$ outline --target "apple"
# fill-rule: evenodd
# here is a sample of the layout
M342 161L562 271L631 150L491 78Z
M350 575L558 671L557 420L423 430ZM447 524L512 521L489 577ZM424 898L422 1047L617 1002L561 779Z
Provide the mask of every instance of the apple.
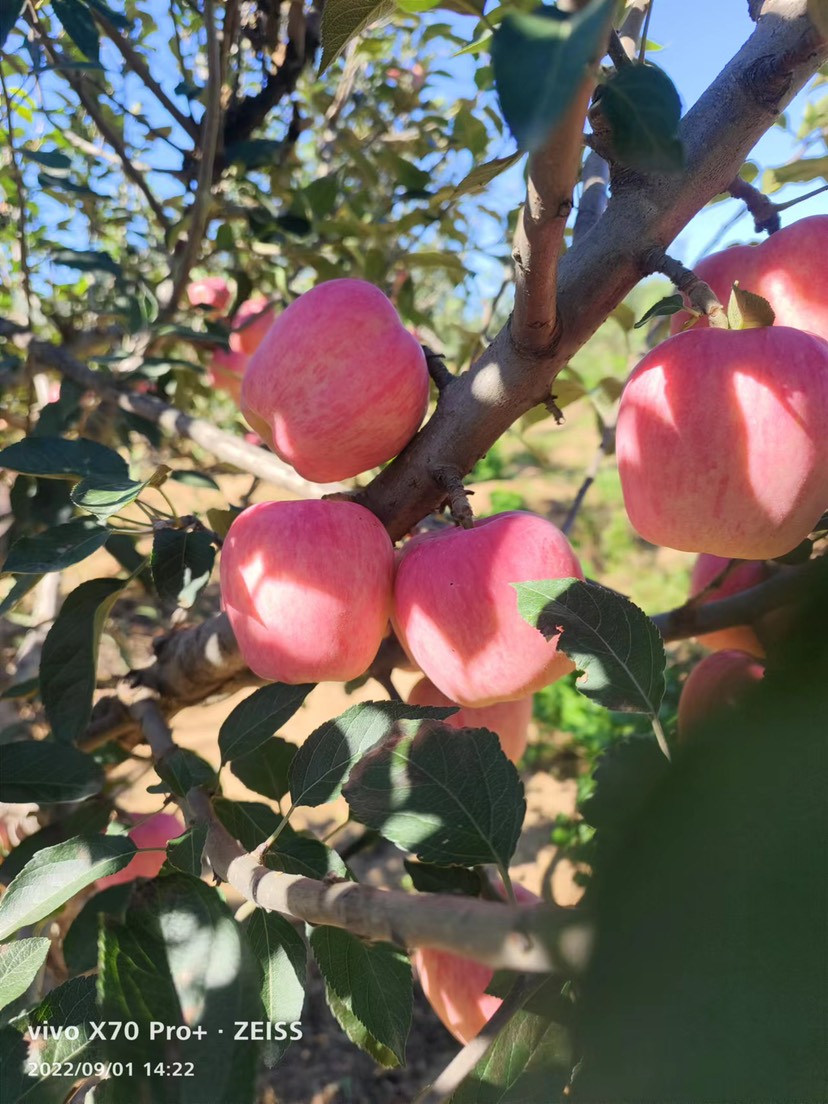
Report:
M196 280L189 284L187 294L191 306L210 308L211 313L219 314L227 308L231 300L232 295L231 290L224 278L219 276L213 276Z
M744 561L733 566L720 584L710 589L699 602L703 604L731 596L760 584L769 577L770 571L765 563L753 561ZM697 638L699 642L712 650L733 649L745 652L757 657L764 657L765 651L753 628L749 625L731 627L702 635ZM697 557L691 574L690 597L694 596L705 590L718 576L724 572L733 561L704 553Z
M709 284L722 303L727 304L734 280L747 290L755 292L769 301L776 314L775 325L805 330L828 340L828 279L825 274L828 251L828 215L816 215L798 221L770 236L759 245L733 247L707 257L695 267L696 275ZM676 333L693 317L687 312L679 312L671 320L671 332ZM708 325L707 318L701 318L694 325L704 327Z
M584 578L581 566L565 535L550 522L529 512L513 511L478 520L471 529L453 528L414 537L400 550L394 588L393 626L405 650L436 687L452 701L464 706L480 707L522 699L575 669L570 660L557 648L560 633L548 641L519 615L513 583L556 578Z
M229 341L231 351L250 357L255 352L270 328L276 316L275 311L270 307L268 299L261 296L255 296L242 304L232 318L232 330Z
M776 326L743 330L694 329L668 339L645 356L627 382L621 398L617 427L618 466L626 509L633 527L648 542L690 552L704 552L727 558L758 560L775 558L792 550L808 535L828 503L828 341L791 328Z
M502 1004L502 999L485 993L494 975L494 969L452 953L430 948L417 948L411 955L424 995L440 1020L456 1039L464 1045L476 1037ZM536 895L514 882L515 897L521 905L538 902Z
M392 459L414 436L426 411L430 380L422 347L402 324L392 304L378 288L358 279L337 279L319 285L293 302L273 323L250 361L242 387L241 408L251 427L270 444L275 452L307 479L324 483L347 479Z
M685 739L691 732L700 728L708 720L738 705L754 685L764 677L765 666L753 656L739 650L722 650L706 657L693 668L682 689L678 709L678 736Z
M264 679L296 684L324 681L347 681L363 673L374 659L387 626L391 608L394 555L390 538L378 519L368 509L349 501L314 500L259 503L248 508L233 521L222 548L220 567L221 596L243 658L254 673Z
M531 695L514 701L497 703L478 709L468 707L462 708L442 723L455 728L486 728L498 735L503 751L512 762L517 763L525 751L528 735L528 728L532 715L533 699ZM428 678L422 678L411 690L408 696L409 705L451 707L457 704L440 692Z
M133 881L138 877L151 879L157 876L166 858L166 848L168 841L181 835L185 829L178 817L168 813L161 812L141 822L143 818L138 814L131 815L131 820L138 823L127 834L138 849L152 849L139 851L126 867L115 873L99 879L95 883L98 890Z
M209 382L213 387L220 388L228 392L238 404L241 394L242 380L249 358L242 353L220 349L215 349L207 369L207 377Z

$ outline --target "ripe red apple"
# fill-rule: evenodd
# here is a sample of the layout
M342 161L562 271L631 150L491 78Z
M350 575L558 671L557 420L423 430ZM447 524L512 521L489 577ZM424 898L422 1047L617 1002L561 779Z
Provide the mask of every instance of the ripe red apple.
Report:
M228 392L238 404L240 400L242 380L248 361L248 357L242 353L217 349L213 354L207 369L208 382L214 387L220 388Z
M828 251L828 215L816 215L798 221L772 235L759 245L733 247L707 257L695 267L696 275L709 284L722 303L727 304L734 280L747 290L755 292L769 301L776 314L775 325L805 330L828 340L828 279L825 274ZM671 333L677 333L691 317L688 312L681 312L672 318ZM708 325L706 317L696 321L696 326L704 327Z
M492 968L451 953L431 948L417 948L411 956L425 996L444 1026L464 1045L476 1037L502 1004L502 1000L485 992L494 975ZM517 901L522 904L535 903L539 898L516 882L514 888Z
M126 867L115 873L99 879L95 883L98 890L133 881L138 877L151 879L157 876L166 858L166 848L168 841L181 835L185 829L178 817L171 814L161 812L140 823L143 818L139 815L132 815L131 819L138 824L127 833L138 849L154 849L138 852Z
M575 669L569 659L557 649L559 635L548 641L519 615L513 583L569 577L583 579L582 569L565 536L551 522L527 512L514 511L479 520L471 529L453 528L412 538L400 551L395 583L393 625L405 650L440 691L459 705L480 707L524 698Z
M531 695L514 701L497 703L478 709L468 707L460 709L442 723L455 728L485 728L498 734L502 749L508 758L515 763L520 759L526 749L528 734L528 726L531 720L533 700ZM412 705L448 707L457 704L445 695L427 678L423 678L411 689L407 701Z
M758 585L766 580L770 573L765 563L753 561L737 562L727 573L722 582L713 588L700 600L702 605L728 597ZM751 625L741 625L720 630L699 636L698 641L712 650L733 649L746 652L754 656L764 657L765 651ZM694 596L705 590L734 561L709 554L700 554L695 562L691 576L690 595Z
M294 684L323 681L346 681L365 672L377 652L390 615L394 556L390 538L377 518L363 507L348 501L325 500L261 503L248 508L233 521L222 549L220 571L222 601L245 661L260 678Z
M685 683L680 697L678 711L678 734L682 739L717 715L738 705L749 691L752 686L763 678L765 669L763 664L751 655L737 650L722 650L707 656L692 670Z
M818 520L828 500L828 341L787 327L742 330L694 329L670 338L646 355L632 374L622 394L617 425L618 466L626 508L633 526L646 541L684 551L711 553L721 557L760 560L781 556L803 541Z
M243 382L241 408L251 427L270 444L275 452L307 479L325 483L349 478L392 459L411 439L419 427L427 406L429 379L423 349L404 328L392 304L379 289L361 280L340 279L321 284L294 301L274 322L250 362Z
M267 299L261 296L255 296L242 304L232 318L232 330L229 341L231 351L250 357L255 352L270 328L276 316Z
M213 313L218 314L225 310L229 305L232 295L231 290L224 278L219 276L204 278L194 281L188 286L187 293L190 304L194 307L201 306L211 308Z

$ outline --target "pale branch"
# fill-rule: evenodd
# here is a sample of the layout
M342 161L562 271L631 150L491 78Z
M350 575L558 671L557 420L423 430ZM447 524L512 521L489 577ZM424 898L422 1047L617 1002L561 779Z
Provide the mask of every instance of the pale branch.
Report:
M60 348L44 341L32 340L27 344L33 358L44 366L56 370L82 387L96 393L122 410L150 421L172 437L185 437L222 460L269 483L306 498L319 498L326 494L345 491L343 484L316 484L304 479L291 467L266 450L250 444L205 420L194 417L150 395L144 395L122 389L109 377L95 372ZM5 327L0 324L0 337Z
M710 286L697 277L695 273L667 254L663 249L653 248L642 260L643 269L647 275L660 273L668 277L674 285L684 296L691 309L708 317L711 327L728 328L727 312Z
M152 74L146 61L125 36L118 30L101 10L90 5L89 12L121 54L125 62L169 114L194 141L198 139L199 128L192 118L181 111L164 91Z
M618 32L613 28L610 32L608 47L608 54L616 70L630 66L632 62L631 58L624 46Z
M646 44L646 36L652 9L653 0L628 0L624 18L619 33L621 44L628 57L632 59L640 52L643 61L643 54Z
M681 122L680 135L685 151L685 172L673 175L620 174L601 222L601 234L588 234L561 259L558 270L557 305L560 338L553 351L542 347L529 352L513 339L506 325L468 371L461 375L443 392L435 414L402 453L361 492L361 501L379 517L395 540L403 536L445 497L430 469L435 457L466 474L513 422L549 395L554 378L644 275L643 259L653 247L665 248L709 200L726 189L760 137L827 57L828 44L806 16L807 0L766 0L763 17L746 43Z
M218 145L221 138L223 73L221 46L215 21L216 15L213 0L205 0L204 17L207 39L207 62L208 68L207 97L198 146L200 158L195 197L188 213L188 223L184 248L174 261L172 290L160 316L162 320L174 312L186 287L190 272L200 253L210 215L211 199Z
M727 188L733 198L744 202L753 218L755 228L757 233L766 232L771 235L781 229L781 222L778 206L767 196L737 175Z
M567 221L573 206L572 197L581 163L584 121L595 81L589 76L583 83L561 122L544 146L529 157L526 201L519 215L513 248L515 267L515 301L510 326L511 338L516 348L530 355L547 356L554 348L559 327L556 310L557 275Z
M541 904L515 906L473 898L432 894L412 894L344 881L333 884L265 868L257 853L247 853L218 820L207 794L195 788L187 794L186 802L198 823L208 828L205 852L216 875L257 906L307 923L342 928L362 938L392 943L406 949L423 946L458 954L495 968L528 973L558 972L568 977L579 974L587 965L592 943L592 931L584 912Z

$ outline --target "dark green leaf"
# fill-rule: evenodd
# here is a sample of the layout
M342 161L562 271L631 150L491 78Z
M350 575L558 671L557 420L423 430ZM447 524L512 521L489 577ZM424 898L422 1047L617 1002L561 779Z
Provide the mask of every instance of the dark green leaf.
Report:
M112 809L110 801L101 795L84 801L71 813L63 819L58 819L22 840L4 860L0 868L0 883L7 886L33 857L41 850L80 835L87 835L104 831L109 821Z
M31 678L17 683L13 683L0 693L0 699L12 699L16 700L32 698L39 693L39 678L35 676Z
M262 977L261 996L267 1018L273 1023L291 1024L300 1023L304 1004L307 953L304 941L291 923L280 914L257 909L246 924L245 931L249 945L261 969ZM289 1045L289 1040L273 1042L272 1050L267 1056L267 1062L271 1065L278 1061Z
M280 819L273 809L263 803L234 801L226 798L214 798L213 805L215 813L228 832L248 851L255 850L278 826Z
M576 14L564 15L556 9L547 8L534 12L509 12L494 32L492 46L495 85L504 117L521 149L537 149L563 117L582 84L589 66L603 55L616 0L594 0Z
M39 851L13 880L0 901L0 941L26 925L35 923L47 916L92 882L123 869L136 854L135 844L126 836L87 835L78 837Z
M281 832L275 842L263 857L263 864L269 869L312 878L323 879L330 874L340 878L351 878L351 875L338 853L317 838L307 834L295 832L288 824Z
M51 1069L65 1062L94 1061L100 1058L99 1044L92 1040L91 1021L98 1018L95 999L95 978L80 977L71 979L53 990L33 1009L14 1021L14 1027L23 1032L48 1025L50 1034L37 1048L36 1073L27 1075L23 1080L25 1088L21 1096L10 1098L17 1104L61 1104L66 1098L66 1079L52 1075ZM67 1033L69 1027L78 1029Z
M48 437L28 437L0 451L0 466L25 474L57 479L82 478L94 475L117 478L129 477L127 465L117 452L96 442L82 438L71 440Z
M52 263L61 265L81 271L88 272L102 272L115 277L121 277L123 273L120 265L106 252L94 250L86 250L56 249L50 257Z
M6 944L0 944L0 1010L24 994L34 980L45 960L51 944L49 939L36 937L20 939Z
M618 833L639 810L663 781L670 767L653 738L649 735L645 737L633 737L617 741L608 747L598 759L594 772L594 790L579 808L585 820L599 831L604 840Z
M215 557L211 534L204 531L193 531L177 529L159 529L154 535L151 563L153 578L160 597L164 600L177 602L182 608L190 608L200 592L209 580Z
M372 23L390 14L394 9L394 4L387 0L330 0L323 9L321 29L322 55L319 68L319 76L338 58L350 40L357 36Z
M685 309L685 305L681 294L674 294L663 298L656 303L653 307L649 308L641 318L635 323L634 328L637 329L643 327L653 318L658 317L671 316Z
M655 624L626 597L595 584L573 579L563 579L513 584L518 593L518 607L522 616L548 639L562 633L559 646L584 674L575 685L584 695L611 710L657 715L665 689L664 671L666 663L663 642Z
M0 50L4 47L6 39L13 28L25 5L25 0L3 0L0 4Z
M156 762L156 770L159 776L167 785L173 794L183 797L194 787L203 786L213 789L217 786L217 775L212 766L205 760L188 748L177 747Z
M115 579L94 579L81 584L68 595L43 644L40 671L41 695L47 717L57 738L68 743L75 743L84 731L91 715L93 693L95 688L98 647L103 626L115 601L125 585L123 581Z
M71 746L46 740L38 741L22 741L0 746L0 800L4 802L50 804L79 801L101 791L104 781L103 770L91 757Z
M298 748L281 737L272 737L248 754L233 760L231 767L232 773L249 789L266 797L280 801L289 790L288 779L289 768Z
M393 1055L393 1065L403 1065L405 1060L405 1045L411 1021L412 995L412 979L410 962L404 952L386 943L367 944L344 930L320 925L311 931L309 939L313 954L325 982L327 992L338 999L330 1006L335 1016L340 1005L351 1015L339 1021L354 1043L363 1045L350 1029L352 1016L370 1036Z
M484 886L479 872L458 866L442 866L405 859L404 866L412 881L413 886L418 892L433 893L443 893L479 897Z
M71 160L64 154L57 150L35 150L24 148L19 152L27 159L45 167L53 171L67 171L71 169Z
M395 702L370 702L353 706L340 716L318 727L300 747L292 762L289 774L289 787L293 803L299 805L316 806L332 800L341 792L342 786L353 765L376 744L390 736L402 719L420 720L431 719L440 720L451 714L454 709L422 708Z
M195 825L174 840L169 841L167 848L167 862L171 868L196 877L201 877L202 871L202 857L207 837L207 828L203 825Z
M73 488L71 499L76 506L104 522L109 518L134 502L147 485L147 481L135 481L128 479L112 480L96 476L83 479Z
M179 470L170 473L170 479L185 485L200 488L219 490L219 486L212 477L199 471Z
M4 597L0 603L0 616L3 616L15 608L15 606L42 580L42 575L24 575L15 579L14 584Z
M118 885L110 886L92 896L85 904L69 928L65 936L62 947L64 959L70 972L74 974L79 974L95 969L98 959L99 916L106 914L124 919L132 893L133 883L123 883Z
M659 172L680 172L684 163L684 151L678 136L681 108L680 98L670 78L660 69L651 65L632 64L621 68L614 73L602 88L599 102L601 110L610 127L613 149L620 162L636 170Z
M121 13L114 10L101 0L86 0L88 7L97 10L102 14L115 26L123 30L129 29L131 23L130 19Z
M436 723L401 722L395 735L375 748L355 766L343 791L354 817L426 862L469 866L491 863L508 866L518 840L526 809L522 783L513 764L503 755L497 735L485 729L451 729Z
M86 57L94 61L99 61L100 42L99 33L94 20L85 4L78 0L52 0L52 7L67 34Z
M4 1026L0 1028L0 1100L17 1102L22 1100L27 1087L28 1076L25 1068L29 1059L29 1047L22 1034L12 1027ZM2 4L0 4L0 14L2 14Z
M288 720L293 716L315 684L304 684L293 686L280 683L274 683L255 691L235 708L222 724L219 733L219 742L222 764L247 755L264 743Z
M279 141L261 138L254 138L230 144L225 151L225 157L228 164L240 164L245 170L266 169L274 167L278 164L283 154L283 144Z
M22 536L12 546L2 568L3 572L26 575L35 574L39 576L45 573L62 570L85 559L102 546L110 535L108 530L89 518L77 518L66 523L49 529L33 536Z

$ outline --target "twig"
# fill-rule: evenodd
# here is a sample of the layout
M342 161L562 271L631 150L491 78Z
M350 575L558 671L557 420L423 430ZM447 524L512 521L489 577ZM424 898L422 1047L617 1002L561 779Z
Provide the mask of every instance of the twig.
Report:
M608 46L608 54L616 69L617 70L628 67L632 64L631 58L624 46L618 32L613 27L610 32Z
M778 231L781 227L781 221L778 208L767 196L737 175L728 186L729 193L735 198L744 202L753 217L756 233L766 232L770 235Z
M668 277L679 291L683 293L690 307L696 311L707 316L712 327L728 328L727 313L710 286L700 279L690 270L673 258L669 257L662 248L654 248L645 255L642 261L642 269L646 275L660 273Z
M28 240L26 206L26 192L23 173L18 160L18 154L14 137L14 119L11 101L6 84L2 63L0 66L0 87L5 105L8 130L8 143L11 173L17 193L18 221L18 242L23 289L27 307L27 321L30 328L32 324L33 295L28 257Z
M584 479L578 491L561 529L564 534L569 535L587 494L596 479L601 464L606 454L607 436L606 431L602 436L601 442L585 474Z
M429 374L439 392L443 391L447 387L452 383L455 378L446 366L445 362L444 355L433 351L428 345L422 345Z

